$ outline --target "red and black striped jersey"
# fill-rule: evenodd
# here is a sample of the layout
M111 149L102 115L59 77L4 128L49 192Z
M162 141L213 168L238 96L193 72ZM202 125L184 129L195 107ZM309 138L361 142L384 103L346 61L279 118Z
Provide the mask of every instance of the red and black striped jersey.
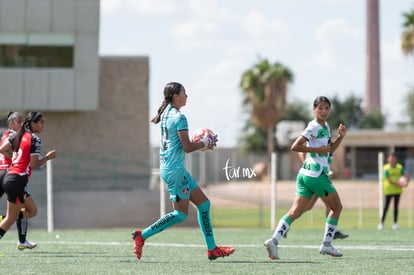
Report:
M39 137L34 133L29 132L25 132L23 135L18 151L13 153L12 162L8 172L10 174L16 174L23 175L27 174L29 177L31 174L30 159L31 155L40 155L41 151L41 141Z

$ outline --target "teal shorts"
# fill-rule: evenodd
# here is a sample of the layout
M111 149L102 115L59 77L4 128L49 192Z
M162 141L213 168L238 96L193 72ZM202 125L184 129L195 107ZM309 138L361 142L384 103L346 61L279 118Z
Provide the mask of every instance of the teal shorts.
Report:
M172 169L160 169L160 176L161 178L167 186L168 191L170 195L170 200L177 202L177 201L182 200L186 200L190 198L191 191L198 187L198 185L185 168L176 168Z
M315 193L319 197L323 197L336 192L336 190L333 185L327 174L323 173L316 178L303 175L299 173L296 180L296 195L299 196L308 198L310 199Z

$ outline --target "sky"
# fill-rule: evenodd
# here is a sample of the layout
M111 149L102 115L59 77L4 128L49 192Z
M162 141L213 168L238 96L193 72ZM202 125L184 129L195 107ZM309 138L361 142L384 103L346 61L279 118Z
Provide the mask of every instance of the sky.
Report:
M150 96L149 119L154 116L163 100L163 89L166 83L176 81L183 84L188 94L187 105L180 110L187 116L190 133L201 127L209 128L218 134L220 147L237 147L239 135L248 115L241 109L243 94L239 87L242 74L251 68L262 58L268 59L271 63L280 62L294 73L294 80L288 87L288 102L299 100L309 105L310 112L314 98L321 95L329 97L337 96L343 100L352 94L364 100L365 91L366 11L366 1L361 0L130 0L101 0L99 52L101 56L145 56L149 58L150 73L149 90ZM408 121L405 111L404 97L414 85L414 56L403 56L400 45L403 19L402 13L414 9L414 0L380 0L381 99L382 112L386 115L389 129L398 122ZM150 142L154 147L159 145L159 125L150 124Z

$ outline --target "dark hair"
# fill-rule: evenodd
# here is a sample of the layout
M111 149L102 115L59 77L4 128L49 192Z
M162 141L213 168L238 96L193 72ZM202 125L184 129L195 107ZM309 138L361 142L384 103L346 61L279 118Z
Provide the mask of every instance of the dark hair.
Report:
M8 113L7 120L7 125L11 125L9 124L14 121L19 117L22 115L18 112L11 111Z
M397 158L397 155L395 151L391 151L388 153L388 157L393 157Z
M31 124L32 122L36 123L40 121L43 117L43 114L39 112L29 112L25 119L24 120L16 134L11 140L11 144L13 151L17 152L18 151L20 146L21 140L25 132L32 132Z
M156 124L159 123L161 119L161 115L169 104L171 103L173 99L173 95L176 94L178 95L181 91L183 87L183 85L177 82L170 82L165 85L164 90L164 99L161 106L159 108L157 113L151 120L151 122Z
M313 104L313 108L316 108L321 102L325 102L330 106L331 106L331 102L330 101L327 97L323 96L319 96L314 100Z

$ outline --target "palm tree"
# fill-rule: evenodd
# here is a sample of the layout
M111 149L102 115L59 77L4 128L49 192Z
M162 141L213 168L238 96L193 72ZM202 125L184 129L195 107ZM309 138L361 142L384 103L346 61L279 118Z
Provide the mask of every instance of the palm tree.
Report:
M405 13L403 13L404 21L403 25L404 29L401 40L401 45L404 55L414 54L414 9L409 12Z
M252 122L260 129L267 131L267 150L270 155L274 150L274 134L276 124L286 109L286 102L287 84L293 81L293 74L289 69L280 63L270 64L267 59L262 59L250 69L243 73L240 86L245 96L243 104L248 107L251 113Z

